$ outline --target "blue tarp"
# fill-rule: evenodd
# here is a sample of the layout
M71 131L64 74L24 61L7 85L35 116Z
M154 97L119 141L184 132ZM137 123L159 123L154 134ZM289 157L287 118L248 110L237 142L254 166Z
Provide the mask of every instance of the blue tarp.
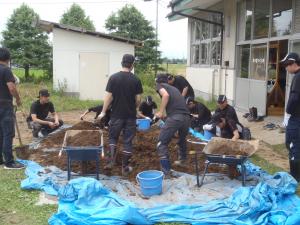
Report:
M247 164L247 174L259 177L261 181L256 186L239 188L230 198L223 200L216 200L203 205L169 205L159 206L152 208L138 208L132 203L124 200L119 197L110 190L106 188L98 181L92 178L79 178L71 180L65 185L56 183L56 180L51 178L50 174L44 173L44 168L31 161L21 161L27 165L26 174L29 177L22 182L21 187L25 189L35 189L42 190L49 194L58 195L59 201L58 212L53 215L49 220L49 224L53 225L78 224L82 225L87 224L91 225L96 224L153 224L159 222L178 222L194 224L234 224L238 225L249 224L276 224L281 225L300 224L300 198L295 195L295 191L297 187L297 183L288 173L282 172L277 173L273 176L269 175L256 166L250 163Z

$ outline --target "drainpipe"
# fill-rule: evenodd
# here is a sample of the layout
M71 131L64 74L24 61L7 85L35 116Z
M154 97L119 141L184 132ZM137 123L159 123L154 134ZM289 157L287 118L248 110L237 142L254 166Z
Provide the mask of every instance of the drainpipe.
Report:
M218 69L214 69L212 72L212 87L211 100L215 99L214 98L215 86L216 73L218 72Z

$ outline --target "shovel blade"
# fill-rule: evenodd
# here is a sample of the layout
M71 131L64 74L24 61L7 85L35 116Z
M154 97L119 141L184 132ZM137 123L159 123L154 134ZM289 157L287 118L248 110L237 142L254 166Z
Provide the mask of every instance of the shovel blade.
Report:
M19 159L22 159L27 160L29 158L30 154L29 146L27 145L23 145L25 146L21 146L15 147L16 155Z

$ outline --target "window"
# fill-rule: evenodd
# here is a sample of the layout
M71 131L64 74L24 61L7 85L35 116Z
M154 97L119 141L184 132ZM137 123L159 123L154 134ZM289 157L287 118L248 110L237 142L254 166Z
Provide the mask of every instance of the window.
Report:
M291 34L292 26L292 0L273 0L272 9L272 15L273 13L272 21L272 36L278 36L287 35Z
M239 68L239 71L238 76L242 78L248 78L249 76L249 68L250 50L250 45L244 45L239 47L239 57L241 60Z
M265 38L269 37L268 36L269 30L269 20L270 14L269 16L270 4L270 0L255 0L254 19L254 39Z
M241 1L238 6L239 19L239 40L250 40L251 38L251 31L253 12L253 7L252 0L244 0L246 1Z
M192 37L191 38L192 41L191 46L191 65L221 65L221 30L222 30L220 26L215 25L200 21L192 21L191 32ZM209 16L209 20L220 23L221 19L219 15L212 15L214 16Z
M251 74L250 78L252 79L261 80L266 80L266 71L267 53L267 45L263 44L264 45L253 45L252 48L252 54L250 63L251 67Z

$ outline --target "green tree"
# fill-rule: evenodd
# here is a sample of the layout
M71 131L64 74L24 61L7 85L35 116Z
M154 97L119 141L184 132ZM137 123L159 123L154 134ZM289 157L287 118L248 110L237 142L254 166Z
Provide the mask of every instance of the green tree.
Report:
M8 48L11 52L12 59L12 63L17 65L25 69L25 79L28 80L29 76L29 69L33 67L38 68L45 69L49 69L52 59L51 55L52 49L48 42L48 36L45 34L38 28L32 26L33 22L34 21L38 20L39 16L28 5L22 4L19 8L15 9L12 15L8 20L6 25L6 29L2 33L3 38L2 45Z
M92 21L89 17L90 16L86 16L84 10L77 4L73 3L71 7L63 14L60 20L60 23L66 25L70 25L72 26L84 28L91 31L95 31L95 27Z
M106 21L105 27L111 34L122 37L139 40L144 42L144 47L137 47L135 51L135 56L139 59L136 64L135 69L138 73L142 72L147 69L147 64L155 64L156 57L156 53L155 46L160 44L155 41L155 31L153 27L150 22L146 20L142 13L137 10L133 5L127 5L115 13L111 14ZM160 58L160 52L158 52L158 58Z

